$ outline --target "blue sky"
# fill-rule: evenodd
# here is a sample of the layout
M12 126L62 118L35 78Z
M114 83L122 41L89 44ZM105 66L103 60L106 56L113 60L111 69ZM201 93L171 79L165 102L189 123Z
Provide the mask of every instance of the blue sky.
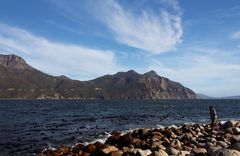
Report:
M86 80L92 79L105 74L113 74L119 71L126 71L132 69L140 73L146 72L150 70L154 70L160 75L181 83L199 93L203 93L212 96L219 96L240 95L240 0L203 0L199 1L185 0L93 0L40 0L36 1L30 0L0 0L0 54L7 54L13 53L21 56L31 65L36 68L49 74L58 75L65 75L73 79Z

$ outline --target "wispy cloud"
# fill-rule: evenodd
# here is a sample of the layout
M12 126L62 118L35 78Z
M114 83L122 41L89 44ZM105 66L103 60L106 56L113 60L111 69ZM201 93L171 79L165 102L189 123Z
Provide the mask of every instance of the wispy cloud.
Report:
M212 96L216 96L239 95L239 86L236 84L240 84L240 79L237 78L240 77L240 62L235 60L239 59L239 57L236 53L232 52L232 53L219 49L213 48L191 48L191 52L187 52L183 55L179 57L174 57L164 60L158 60L152 57L149 61L149 66L147 70L151 69L156 70L159 74L180 82L189 87L197 92L204 93ZM175 62L175 66L169 66L168 63L170 61Z
M96 49L86 47L72 44L67 44L56 42L50 41L42 37L37 36L25 30L0 23L0 46L2 51L10 53L14 53L19 55L24 56L31 65L38 69L46 72L51 74L58 75L64 74L73 78L90 79L105 74L114 73L119 70L123 68L117 64L116 57L112 51Z
M60 12L65 14L64 16L81 25L83 20L81 17L87 12L88 17L91 13L92 17L89 17L99 22L96 22L100 28L107 30L101 30L108 34L110 32L115 40L119 43L142 50L151 54L158 54L170 51L175 50L178 43L181 43L182 39L183 32L182 23L181 10L176 0L164 0L158 1L154 0L148 1L137 1L137 5L134 5L134 7L125 6L120 4L120 1L115 0L95 1L90 0L88 1L84 1L84 8L82 2L76 1L71 2L73 3L66 3L60 0L54 2L61 8ZM108 35L110 39L113 37ZM139 7L140 5L145 7ZM89 25L92 27L94 25Z
M240 39L240 31L237 31L233 33L231 35L232 40L233 39Z
M154 12L149 8L141 9L138 14L134 14L130 9L127 9L122 6L116 1L112 0L102 2L98 14L98 18L102 20L106 25L113 33L115 37L119 42L127 45L133 47L138 48L153 54L158 54L169 51L174 50L177 44L181 42L181 38L183 33L181 21L180 11L175 10L175 14L171 13L164 9L158 12ZM174 9L178 9L176 1L173 6Z

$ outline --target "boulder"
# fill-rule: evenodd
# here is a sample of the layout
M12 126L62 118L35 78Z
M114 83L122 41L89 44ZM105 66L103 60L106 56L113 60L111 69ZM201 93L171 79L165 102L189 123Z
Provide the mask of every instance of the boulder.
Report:
M114 131L110 134L113 136L117 138L119 138L121 136L122 132L120 131Z
M90 156L91 154L87 152L83 152L81 156Z
M166 153L167 152L161 149L159 150L158 151L160 155L161 156L168 156L168 154Z
M190 155L190 152L188 151L181 151L179 152L178 152L177 156L185 156Z
M235 150L240 151L240 143L234 143L236 144L232 144L230 147L230 148Z
M128 133L124 135L119 138L119 143L117 144L121 147L128 146L130 146L132 141L132 137L130 133Z
M240 135L233 135L232 138L232 143L240 143Z
M122 156L123 155L123 151L121 150L117 150L119 151L115 151L111 153L111 156Z
M96 148L97 147L93 144L89 144L83 148L83 151L88 153L92 153L95 152Z
M122 148L123 153L133 153L134 149L135 148L123 147L123 150Z
M133 138L132 140L132 144L133 144L135 148L140 148L141 146L141 142L143 141L138 138Z
M80 155L84 152L80 149L82 148L80 148L77 146L72 149L72 153L77 154L75 155Z
M168 156L168 155L164 150L161 150L157 151L153 151L150 156Z
M143 138L143 137L148 135L148 129L144 128L140 129L139 128L138 133L141 138Z
M147 149L148 150L144 150L138 149L136 153L136 156L148 156L152 153L151 150Z
M218 141L216 144L224 148L227 148L228 146L228 145L226 142L222 141Z
M235 127L235 126L237 123L237 121L231 120L226 122L222 125L223 130L224 129L231 128L231 127Z
M230 142L231 142L232 138L232 134L226 133L225 135L225 139Z
M171 143L170 146L178 150L181 150L181 143L178 139L174 139Z
M240 152L232 149L220 149L216 151L215 151L213 155L214 156L240 156Z
M150 138L154 141L157 141L163 138L164 136L164 134L163 136L160 132L159 135L155 134Z
M102 152L105 154L108 154L112 152L118 151L118 147L117 149L115 146L111 146L107 147L103 149L102 148Z
M146 140L142 140L141 143L141 148L144 149L149 149L151 147L150 143Z
M118 144L119 138L113 137L115 136L111 136L106 140L105 144L114 145Z
M187 151L191 151L192 149L192 147L186 146L184 145L182 149Z
M121 136L121 132L119 131L115 131L113 132L112 132L110 137L106 140L105 144L113 145L118 144L118 142Z
M161 141L157 141L159 142L153 142L151 146L151 149L160 149L165 150L167 149L163 146Z
M227 128L225 131L225 133L227 133L233 135L234 135L233 128L232 126L231 128Z
M195 148L191 150L191 155L196 155L203 156L207 155L207 150L204 148Z
M214 144L211 142L207 142L206 145L206 147L214 147Z
M168 147L167 146L166 151L169 155L177 155L179 151L176 149L172 147Z
M172 128L173 133L174 133L179 136L180 135L182 135L182 132L179 128L173 127Z
M57 154L55 150L51 150L49 149L45 151L41 154L44 156L53 156L57 155Z
M220 147L209 147L208 150L208 154L212 156L213 154L214 156L214 153L218 150L222 148Z
M205 143L198 143L196 146L199 148L203 148L207 147L207 144Z
M235 127L232 129L235 135L240 135L240 128L239 127Z
M66 146L62 146L59 150L60 153L63 154L68 154L72 151L72 147Z

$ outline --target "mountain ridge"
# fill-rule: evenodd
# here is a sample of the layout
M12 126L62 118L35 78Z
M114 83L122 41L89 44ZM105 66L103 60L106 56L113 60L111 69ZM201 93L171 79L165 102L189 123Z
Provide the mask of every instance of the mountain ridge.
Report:
M126 72L121 72L111 75L105 75L92 80L87 81L73 80L63 75L61 76L52 76L44 73L28 65L25 60L18 56L14 55L0 55L0 98L19 98L52 99L101 99L195 99L196 95L193 91L183 86L179 83L160 76L154 71L150 71L143 74L140 74L133 70L130 70Z
M4 55L0 54L0 65L5 67L9 69L15 69L22 70L27 69L32 70L35 68L33 68L29 65L28 65L24 59L16 55L12 54L8 55Z

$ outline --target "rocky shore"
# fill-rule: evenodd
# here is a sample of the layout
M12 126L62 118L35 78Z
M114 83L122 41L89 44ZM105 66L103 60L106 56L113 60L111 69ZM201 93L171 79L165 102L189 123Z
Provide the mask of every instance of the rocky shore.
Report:
M36 155L41 156L166 156L171 155L184 156L188 155L193 156L240 156L240 121L231 121L224 122L224 124L218 123L213 131L209 124L196 124L188 125L188 124L177 127L173 126L156 129L141 129L135 130L131 132L125 133L118 131L112 132L110 137L106 140L105 144L98 142L91 144L85 145L79 144L74 147L67 146L63 146L55 150L47 149Z

